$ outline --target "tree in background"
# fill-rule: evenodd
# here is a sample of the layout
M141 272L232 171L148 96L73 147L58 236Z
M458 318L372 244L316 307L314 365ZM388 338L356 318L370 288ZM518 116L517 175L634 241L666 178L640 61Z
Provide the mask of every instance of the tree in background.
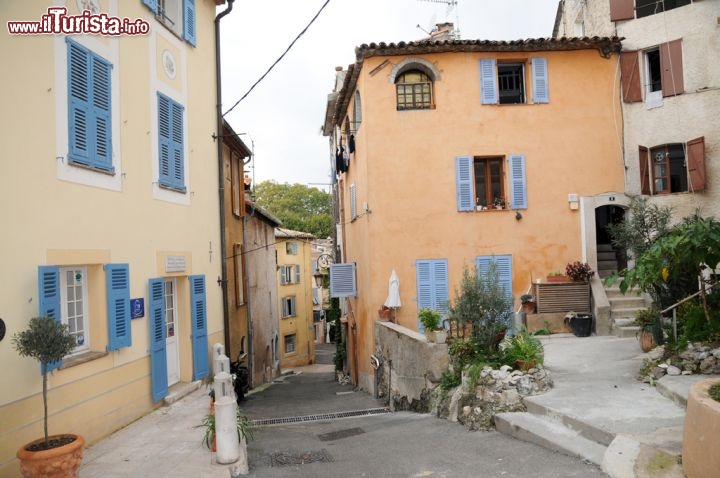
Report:
M284 228L310 233L319 238L326 238L332 235L333 222L331 200L330 195L318 189L300 184L280 184L274 181L264 181L259 183L254 187L253 196L256 203L281 220Z

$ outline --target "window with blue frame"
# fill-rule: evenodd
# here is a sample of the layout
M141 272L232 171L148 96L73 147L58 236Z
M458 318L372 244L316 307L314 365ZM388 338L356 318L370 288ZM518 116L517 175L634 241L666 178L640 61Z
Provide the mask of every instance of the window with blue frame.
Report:
M525 156L521 154L511 154L506 159L502 157L462 156L455 157L457 211L478 211L510 209L527 209L527 195L525 165ZM506 170L508 179L506 184Z
M159 185L164 188L170 189L180 192L186 192L184 176L184 110L182 106L161 93L158 94L159 174Z
M196 46L196 15L195 0L141 0L155 15L158 21L178 36L194 46Z
M113 174L114 170L112 159L111 83L112 64L83 46L67 38L68 72L68 160L69 164L88 168L98 171Z

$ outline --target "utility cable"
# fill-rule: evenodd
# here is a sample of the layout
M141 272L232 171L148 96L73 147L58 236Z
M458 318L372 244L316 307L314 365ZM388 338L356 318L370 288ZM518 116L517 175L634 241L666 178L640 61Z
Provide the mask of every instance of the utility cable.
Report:
M315 15L305 27L295 38L281 55L275 61L268 69L249 89L237 102L222 115L224 117L239 105L253 90L270 72L284 57L294 45L297 41L309 28L319 16L324 9L329 4L330 0L326 0L325 2Z

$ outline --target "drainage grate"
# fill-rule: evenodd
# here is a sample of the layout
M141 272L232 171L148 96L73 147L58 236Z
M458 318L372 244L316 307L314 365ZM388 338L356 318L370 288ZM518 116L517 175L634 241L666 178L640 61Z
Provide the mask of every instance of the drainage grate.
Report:
M276 418L260 419L252 420L251 423L255 426L263 426L304 422L321 421L353 417L375 415L389 413L390 409L382 407L384 408L376 408L361 410L338 412L322 414L302 416Z
M333 462L334 459L325 448L318 451L312 451L297 453L284 453L280 452L270 454L271 467L288 466L299 465L318 462L325 463Z
M366 432L360 428L352 428L340 430L333 432L322 434L317 435L321 441L331 441L363 434Z

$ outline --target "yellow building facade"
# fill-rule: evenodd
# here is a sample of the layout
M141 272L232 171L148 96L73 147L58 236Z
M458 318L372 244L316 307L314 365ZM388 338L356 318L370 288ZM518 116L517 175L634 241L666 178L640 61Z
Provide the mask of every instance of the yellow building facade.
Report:
M356 49L357 62L337 73L336 90L329 98L324 131L330 138L339 199L338 242L342 256L336 265L341 290L330 291L343 299L348 326L348 359L353 382L368 390L374 390L374 375L369 356L374 353L374 323L388 295L388 281L393 269L398 273L402 306L395 313L398 324L419 331L418 310L424 306L446 311L466 266L482 268L494 260L515 301L530 289L532 282L577 260L591 261L610 207L627 199L623 197L622 121L618 97L618 38L503 41L499 42L474 40L364 45Z
M312 242L314 238L311 234L276 227L275 234L277 245L278 283L280 346L280 366L284 368L314 364L315 348L315 332L313 312Z
M43 435L42 384L38 362L18 356L11 344L11 336L25 328L30 317L47 314L69 325L78 346L49 377L49 432L82 434L90 444L153 410L174 387L203 378L209 372L209 344L224 341L221 288L215 283L221 272L217 145L211 137L216 128L216 92L214 24L216 2L211 0L104 0L4 2L0 9L3 26L9 21L54 22L91 33L22 35L4 31L0 36L4 75L0 81L0 127L5 155L0 164L0 217L4 232L0 238L4 280L0 300L0 314L8 333L0 343L4 387L0 387L0 477L19 475L15 451L24 444ZM143 34L94 33L89 18L103 17L135 25Z

